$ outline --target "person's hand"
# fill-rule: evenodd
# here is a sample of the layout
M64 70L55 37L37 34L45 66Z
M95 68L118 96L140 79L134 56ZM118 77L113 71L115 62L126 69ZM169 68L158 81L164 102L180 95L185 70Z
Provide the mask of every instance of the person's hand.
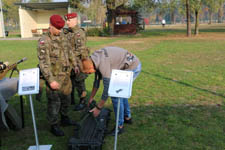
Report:
M91 97L88 101L88 107L89 107L93 100Z
M9 66L9 62L5 62L3 63L7 66Z
M74 72L77 74L81 73L80 72L80 70L78 66L77 65L74 69Z
M100 114L100 110L95 107L96 108L94 108L88 112L93 112L94 117L96 117Z
M54 90L58 90L60 87L59 83L55 81L54 81L50 83L50 87Z

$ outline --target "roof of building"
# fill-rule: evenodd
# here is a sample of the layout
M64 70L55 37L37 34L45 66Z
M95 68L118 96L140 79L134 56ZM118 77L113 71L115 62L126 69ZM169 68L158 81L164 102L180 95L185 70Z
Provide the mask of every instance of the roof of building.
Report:
M49 10L61 8L68 8L70 4L69 2L49 2L37 3L39 2L33 3L34 2L30 3L15 3L15 5L18 5L25 8L32 9L42 9Z

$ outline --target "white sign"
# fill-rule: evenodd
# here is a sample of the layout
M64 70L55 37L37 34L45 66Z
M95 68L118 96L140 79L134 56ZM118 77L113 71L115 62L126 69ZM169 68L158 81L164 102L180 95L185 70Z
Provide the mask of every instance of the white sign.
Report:
M50 150L52 146L53 145L40 145L39 148L39 150ZM27 149L30 150L37 150L37 147L35 146L31 146Z
M35 68L31 69L21 70L19 73L19 79L18 94L21 95L25 95L38 94L39 92L39 68Z
M132 71L128 71L118 70L113 69L112 72L110 82L109 88L108 92L109 96L113 97L128 98L131 96L132 89L133 77L133 73Z
M91 23L91 20L84 20L83 23Z

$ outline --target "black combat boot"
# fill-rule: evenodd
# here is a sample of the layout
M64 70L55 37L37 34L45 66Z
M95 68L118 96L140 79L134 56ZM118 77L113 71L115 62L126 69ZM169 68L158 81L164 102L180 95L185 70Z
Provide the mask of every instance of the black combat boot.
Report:
M83 110L86 106L86 97L82 97L81 99L80 97L80 103L79 104L75 106L74 111L78 111Z
M51 125L51 131L50 129L51 133L52 133L56 136L64 136L64 132L61 130L57 124L53 125Z
M75 121L71 120L68 116L63 116L62 114L61 119L61 125L65 127L66 126L77 126L78 125Z

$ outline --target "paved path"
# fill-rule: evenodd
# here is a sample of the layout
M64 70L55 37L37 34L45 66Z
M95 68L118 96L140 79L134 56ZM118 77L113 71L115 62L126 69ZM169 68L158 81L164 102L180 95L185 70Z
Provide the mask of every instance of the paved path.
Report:
M31 38L0 38L0 40L37 40L41 37L33 37Z

